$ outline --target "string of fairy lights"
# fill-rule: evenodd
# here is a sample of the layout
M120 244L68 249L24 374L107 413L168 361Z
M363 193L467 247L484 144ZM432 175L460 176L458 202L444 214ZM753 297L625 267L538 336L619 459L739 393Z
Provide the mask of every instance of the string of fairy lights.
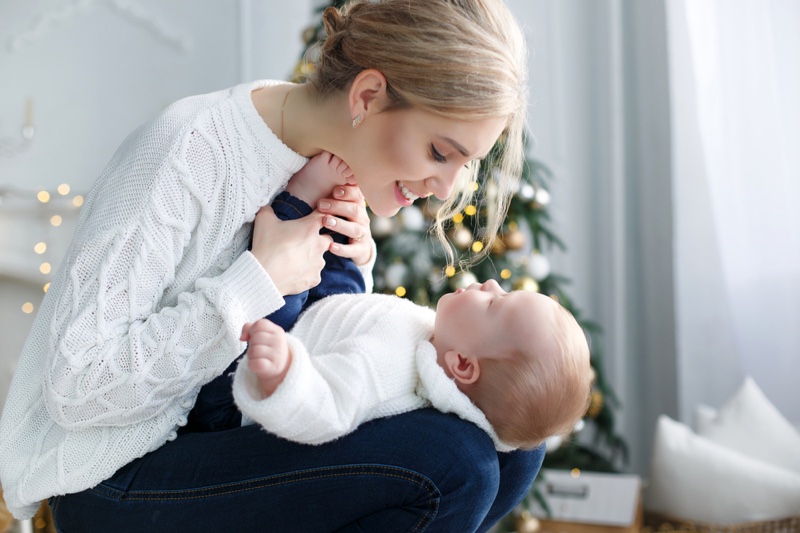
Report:
M13 218L15 214L22 213L34 215L46 224L45 229L62 229L66 222L65 217L75 218L84 202L84 194L75 193L69 184L63 182L53 190L41 189L32 191L0 186L0 212L9 211ZM30 232L30 242L25 247L34 259L27 258L22 262L34 271L23 276L29 279L41 278L42 290L45 294L50 287L51 275L54 270L50 251L54 248L53 243L57 241L62 244L69 241L71 236L61 236L59 231L46 236L34 226L34 231ZM20 309L23 314L32 314L36 309L36 304L32 301L28 300L21 303Z

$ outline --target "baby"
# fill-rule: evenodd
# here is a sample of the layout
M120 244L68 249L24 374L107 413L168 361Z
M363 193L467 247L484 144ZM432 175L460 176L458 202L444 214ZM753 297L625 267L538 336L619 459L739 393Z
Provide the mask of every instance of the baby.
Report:
M328 152L322 152L309 160L288 182L285 190L275 197L271 205L276 216L282 220L291 220L308 216L319 201L331 194L333 189L354 183L353 174L348 165L338 157ZM291 328L302 310L320 299L333 294L366 292L365 279L360 269L352 260L326 252L324 256L325 265L320 275L322 281L316 286L302 293L284 296L284 305L266 318L287 330ZM181 433L201 431L218 431L241 426L241 414L234 404L231 392L232 374L238 363L238 358L219 376L202 387ZM331 233L334 243L347 244L348 238L336 233Z
M243 423L256 422L272 433L293 441L316 444L342 437L366 421L429 406L455 414L478 425L491 436L498 450L532 449L550 436L569 432L588 407L591 376L588 347L584 333L572 315L553 299L535 292L521 291L506 292L493 280L442 296L435 311L389 294L347 294L328 296L306 309L289 334L266 318L244 325L241 338L250 345L234 376L233 395L243 415Z

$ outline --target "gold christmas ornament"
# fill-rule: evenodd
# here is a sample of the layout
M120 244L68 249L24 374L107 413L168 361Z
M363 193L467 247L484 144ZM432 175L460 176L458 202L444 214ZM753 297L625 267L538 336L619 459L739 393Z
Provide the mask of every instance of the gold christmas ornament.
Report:
M524 246L525 242L525 235L521 230L517 229L513 229L503 234L503 242L508 249L513 250L519 250Z
M496 255L501 255L505 253L506 247L504 243L502 238L498 236L492 241L491 246L491 252Z
M453 242L457 247L461 249L465 249L470 246L473 241L473 236L471 231L466 227L462 225L458 225L452 229L451 234L451 238Z
M526 276L521 276L513 281L512 286L513 290L522 290L534 292L539 292L539 286L537 282L533 278Z
M303 42L306 44L310 44L316 41L317 32L316 27L308 27L303 31L302 36Z
M538 533L541 528L540 524L537 518L533 517L528 510L524 510L516 517L515 524L515 529L516 533Z
M2 497L2 493L0 493L0 531L8 531L13 523L14 522L14 518L10 511L8 510Z
M596 418L601 411L604 405L604 398L603 393L596 389L591 392L590 404L586 414L591 418Z

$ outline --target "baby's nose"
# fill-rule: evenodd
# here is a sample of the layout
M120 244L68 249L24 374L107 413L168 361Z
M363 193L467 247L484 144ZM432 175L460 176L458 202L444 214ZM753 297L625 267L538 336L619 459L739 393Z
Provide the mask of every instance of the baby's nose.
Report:
M489 279L481 285L481 290L489 292L504 292L497 281L493 279Z

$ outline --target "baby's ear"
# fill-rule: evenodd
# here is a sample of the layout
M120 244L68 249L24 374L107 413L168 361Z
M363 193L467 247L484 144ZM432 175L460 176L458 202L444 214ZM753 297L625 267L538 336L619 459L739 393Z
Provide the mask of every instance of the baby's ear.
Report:
M480 375L480 368L478 359L473 356L466 356L454 351L447 351L444 356L444 362L451 375L460 383L466 385L472 384L476 382Z

